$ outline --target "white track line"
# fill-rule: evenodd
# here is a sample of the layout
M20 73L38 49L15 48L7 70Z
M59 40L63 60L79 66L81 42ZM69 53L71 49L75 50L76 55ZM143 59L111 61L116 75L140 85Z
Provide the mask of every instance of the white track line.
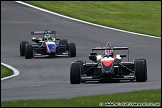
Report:
M1 81L7 79L14 77L18 75L19 75L19 71L13 67L7 64L3 63L0 63L5 66L6 66L6 67L11 69L12 71L13 69L14 74L13 75L2 78L1 77ZM1 71L2 71L2 70L1 69Z
M62 17L76 21L91 25L103 28L114 30L127 33L138 35L148 37L156 38L161 39L161 37L158 37L144 34L137 33L123 30L118 29L109 27L96 24L92 23L77 19L70 17L60 14L47 10L42 8L31 5L21 1L15 1L15 2L28 6L42 11L56 15Z

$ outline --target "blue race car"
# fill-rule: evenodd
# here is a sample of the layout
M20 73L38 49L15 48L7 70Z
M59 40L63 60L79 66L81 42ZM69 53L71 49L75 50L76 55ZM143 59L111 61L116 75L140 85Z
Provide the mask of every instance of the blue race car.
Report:
M58 38L56 38L56 32L54 31L44 30L46 31L35 31L31 32L31 35L43 35L43 37L41 38L37 38L33 36L31 41L35 43L29 43L28 41L24 41L20 42L20 56L25 56L26 59L30 59L34 57L45 56L43 55L47 56L51 56L56 57L60 56L75 57L76 55L76 48L75 43L68 43L66 39L62 39L62 40ZM53 34L54 34L54 36L50 36Z

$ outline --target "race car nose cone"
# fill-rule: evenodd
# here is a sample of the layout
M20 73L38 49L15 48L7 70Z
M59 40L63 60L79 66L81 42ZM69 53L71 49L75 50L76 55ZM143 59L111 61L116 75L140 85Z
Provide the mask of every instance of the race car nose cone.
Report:
M113 67L113 64L114 60L110 59L103 59L102 61L101 59L101 64L103 72L108 73L110 73Z

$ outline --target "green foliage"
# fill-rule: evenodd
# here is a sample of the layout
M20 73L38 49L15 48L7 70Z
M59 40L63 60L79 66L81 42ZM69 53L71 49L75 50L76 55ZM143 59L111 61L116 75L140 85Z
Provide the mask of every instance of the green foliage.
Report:
M1 66L1 78L12 75L13 73L14 72L10 69L2 65Z

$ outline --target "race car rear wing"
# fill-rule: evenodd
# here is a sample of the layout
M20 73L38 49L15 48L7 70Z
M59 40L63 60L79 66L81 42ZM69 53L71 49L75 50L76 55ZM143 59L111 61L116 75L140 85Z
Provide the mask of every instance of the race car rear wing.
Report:
M46 30L44 31L33 31L32 30L31 35L38 35L51 34L56 34L56 31L52 31Z
M92 52L94 50L129 50L129 48L127 47L111 47L113 48L107 47L95 47L97 48L92 48Z
M129 61L129 47L95 47L97 48L92 48L92 52L95 50L128 50L128 63Z

